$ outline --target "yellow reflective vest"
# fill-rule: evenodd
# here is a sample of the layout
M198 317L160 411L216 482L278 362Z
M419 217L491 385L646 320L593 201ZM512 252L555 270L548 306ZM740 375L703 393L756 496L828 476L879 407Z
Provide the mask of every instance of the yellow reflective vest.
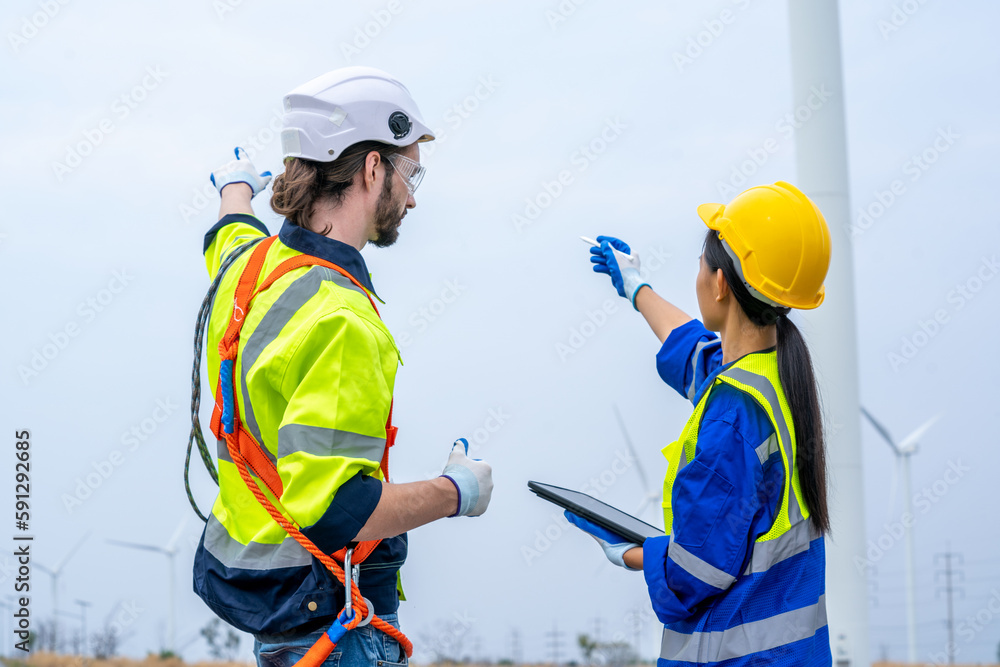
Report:
M254 300L244 322L234 371L242 422L275 465L283 487L280 501L308 538L328 554L345 547L364 525L382 494L380 463L386 446L386 426L400 354L392 336L373 308L366 291L374 292L364 261L356 248L298 227L286 220L263 265L262 278L283 261L300 254L314 255L344 268L366 288L361 289L340 273L321 266L302 267L287 273ZM218 442L219 491L195 558L194 589L215 612L233 625L250 633L272 635L327 625L343 606L343 587L262 508L244 484L223 441ZM406 554L406 534L382 542L362 566L361 591L380 615L395 612L398 606L397 574ZM253 216L238 215L225 217L206 237L205 260L213 279L227 255L243 244L268 234L266 228ZM235 287L250 252L239 257L223 277L211 309L207 335L208 376L214 390L220 367L218 344L229 322Z
M830 652L825 603L825 552L823 538L814 528L801 493L796 462L797 452L793 419L778 374L776 350L747 354L710 378L679 438L662 449L668 465L663 487L663 511L667 537L649 539L644 545L644 571L654 610L665 624L658 667L723 664L729 667L761 664L830 665ZM765 412L773 430L764 442L736 445L751 448L750 461L772 464L777 456L783 471L779 505L770 525L758 526L750 519L759 516L760 502L751 499L738 504L727 494L735 487L721 474L739 474L739 465L721 472L696 462L704 443L698 443L703 419L712 391L725 384L748 396ZM751 542L744 559L733 562L731 552L711 540L712 531L748 531L754 532L733 535L729 543ZM683 517L687 541L677 538L677 517ZM720 414L736 423L751 423L740 416ZM759 497L774 495L770 489L758 489ZM726 403L731 406L745 405L752 409L752 403L740 401ZM693 353L694 363L705 343L700 343ZM684 476L684 493L678 493L680 475ZM717 447L712 456L726 456Z

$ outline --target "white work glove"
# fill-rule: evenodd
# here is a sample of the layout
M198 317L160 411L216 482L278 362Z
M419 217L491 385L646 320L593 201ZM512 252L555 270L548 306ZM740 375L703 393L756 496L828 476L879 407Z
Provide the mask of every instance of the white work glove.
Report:
M592 536L599 544L610 562L625 569L636 571L624 562L624 555L627 551L640 546L613 532L599 526L568 510L564 510L564 514L569 522Z
M632 252L628 244L616 238L608 236L598 236L597 241L601 244L590 249L593 271L607 274L611 277L613 285L620 296L627 298L635 309L635 296L641 286L649 286L647 282L640 277L641 267L638 253Z
M210 180L220 193L226 185L243 182L247 184L252 190L252 196L255 196L265 189L270 181L272 176L270 171L266 171L259 174L244 150L238 146L235 150L236 159L228 162L214 171L210 176Z
M456 440L441 477L449 479L458 489L458 510L453 516L479 516L485 512L490 501L493 486L491 466L486 462L468 457L468 441L463 438Z

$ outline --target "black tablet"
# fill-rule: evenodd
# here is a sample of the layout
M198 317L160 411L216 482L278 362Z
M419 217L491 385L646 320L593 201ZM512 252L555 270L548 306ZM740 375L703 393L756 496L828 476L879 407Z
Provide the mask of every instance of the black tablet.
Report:
M639 545L648 537L658 537L666 534L662 530L584 493L534 481L528 481L528 488L540 497L572 512L600 526L616 533Z

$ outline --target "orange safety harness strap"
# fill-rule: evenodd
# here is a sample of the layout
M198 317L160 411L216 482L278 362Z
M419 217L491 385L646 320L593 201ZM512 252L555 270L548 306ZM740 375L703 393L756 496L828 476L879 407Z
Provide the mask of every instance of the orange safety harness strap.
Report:
M283 487L275 465L252 436L242 425L237 399L239 392L235 384L234 364L237 357L240 332L253 299L289 271L305 266L320 265L341 273L366 294L377 315L378 310L371 296L357 280L341 267L322 259L308 255L299 255L282 262L257 286L268 250L277 238L272 236L257 244L240 276L234 296L234 306L226 331L219 343L220 373L211 425L216 437L225 440L229 453L247 487L258 501L282 528L331 572L344 587L352 602L354 614L343 627L349 630L357 626L370 612L368 604L337 561L344 562L347 547L331 555L326 554L304 535L289 513L279 508ZM371 625L397 640L408 656L412 656L412 643L397 629L377 616L372 615ZM334 645L321 639L298 664L303 666L318 665L328 656ZM391 402L386 427L386 445L380 465L383 477L388 482L388 450L394 445L397 429L392 424L392 406ZM374 550L381 540L359 542L354 549L354 563L362 563ZM261 481L272 497L267 495L254 480L254 476Z

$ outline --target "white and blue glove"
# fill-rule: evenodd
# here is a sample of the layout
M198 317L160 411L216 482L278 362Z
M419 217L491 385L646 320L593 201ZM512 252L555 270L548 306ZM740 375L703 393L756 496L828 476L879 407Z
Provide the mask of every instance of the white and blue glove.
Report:
M641 287L650 285L640 277L641 266L638 253L633 253L625 242L611 236L598 236L596 240L601 244L590 248L591 257L590 261L594 264L593 271L608 274L619 295L628 299L635 309L635 296Z
M489 464L481 460L468 458L468 442L464 437L456 440L444 470L441 475L451 481L458 489L458 510L453 516L479 516L485 512L490 501L493 488L492 470Z
M592 536L601 546L610 562L626 569L636 571L624 563L624 555L627 551L640 546L613 532L599 526L565 509L564 515L571 523Z
M236 159L228 162L211 173L210 179L220 194L225 186L236 183L245 183L252 189L252 196L255 196L265 189L270 181L272 176L270 171L266 171L259 174L244 149L237 147L235 151Z

